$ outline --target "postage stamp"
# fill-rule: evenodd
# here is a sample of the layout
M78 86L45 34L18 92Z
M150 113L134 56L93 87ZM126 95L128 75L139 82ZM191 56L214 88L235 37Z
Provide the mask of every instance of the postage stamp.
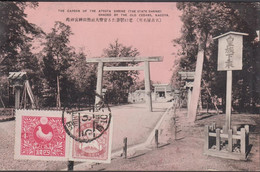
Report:
M110 163L111 159L112 139L112 118L107 113L97 112L82 112L80 115L78 112L78 119L80 123L74 127L72 134L76 137L81 139L75 139L71 138L70 160L83 161L102 163Z
M15 134L16 132L15 141L15 159L43 160L51 160L64 161L68 160L69 146L69 138L66 133L62 124L62 111L53 111L31 110L16 110L16 123ZM64 120L67 121L66 117Z
M67 111L62 114L62 117L68 116L66 122L62 119L63 126L66 132L70 138L70 152L69 159L73 161L84 161L100 163L110 163L111 159L112 139L112 118L111 111L108 105L106 105L102 97L103 96L95 95L100 98L99 102L95 105L93 104L88 110L76 111Z

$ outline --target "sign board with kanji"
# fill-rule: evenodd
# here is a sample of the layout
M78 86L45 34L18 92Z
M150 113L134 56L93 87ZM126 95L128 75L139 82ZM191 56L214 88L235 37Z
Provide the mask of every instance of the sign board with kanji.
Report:
M62 111L54 111L32 110L16 110L16 115L15 138L15 153L14 158L17 159L40 160L67 161L69 156L69 138L64 129L62 122Z
M249 35L245 33L234 32L232 31L227 33L226 33L212 39L218 39L218 65L217 70L219 71L238 70L242 70L242 61L243 41L243 35Z
M227 84L226 85L226 123L225 125L227 129L230 129L231 125L232 94L232 70L242 70L242 62L243 42L243 36L247 36L249 34L231 31L214 38L212 39L218 39L218 71L227 71L227 75L226 80Z

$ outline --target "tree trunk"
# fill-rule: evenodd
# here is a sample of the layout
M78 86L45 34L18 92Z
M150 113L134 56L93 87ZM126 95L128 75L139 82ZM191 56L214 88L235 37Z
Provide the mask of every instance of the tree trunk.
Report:
M57 74L57 93L56 102L56 106L60 111L61 107L60 96L60 88L59 77Z

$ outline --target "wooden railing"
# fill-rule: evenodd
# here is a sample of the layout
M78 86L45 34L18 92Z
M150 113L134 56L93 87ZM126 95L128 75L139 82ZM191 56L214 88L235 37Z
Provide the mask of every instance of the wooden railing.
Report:
M216 129L214 124L210 126L206 125L205 128L205 137L204 154L214 156L231 159L242 160L246 160L249 149L249 126L245 124L245 127L240 129L240 131L237 131L237 127L235 126L230 129L226 131L219 128Z
M16 109L12 108L0 108L0 116L7 116L14 117L14 113L15 115L14 110Z

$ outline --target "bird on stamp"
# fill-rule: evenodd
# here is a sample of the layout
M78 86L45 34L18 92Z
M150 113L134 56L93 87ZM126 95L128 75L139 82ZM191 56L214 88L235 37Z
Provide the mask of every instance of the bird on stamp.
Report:
M50 132L48 132L48 134L43 133L41 126L38 126L37 128L38 130L36 132L36 136L40 139L47 142L51 140L53 136L53 134L50 130Z

